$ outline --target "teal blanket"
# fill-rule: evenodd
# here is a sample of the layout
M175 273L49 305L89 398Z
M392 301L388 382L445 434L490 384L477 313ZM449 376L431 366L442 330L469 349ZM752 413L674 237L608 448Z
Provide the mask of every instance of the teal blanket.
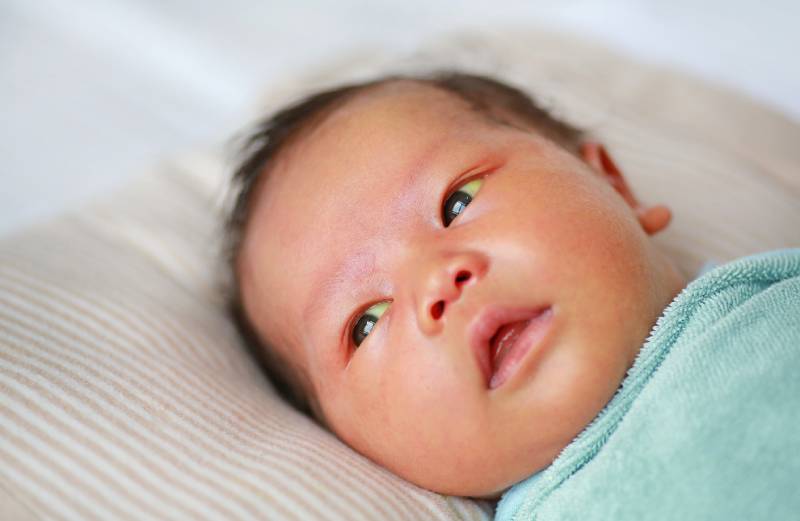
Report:
M693 280L663 312L613 399L549 466L506 491L497 507L497 521L560 520L777 520L800 519L800 249L786 249L749 256L718 267Z

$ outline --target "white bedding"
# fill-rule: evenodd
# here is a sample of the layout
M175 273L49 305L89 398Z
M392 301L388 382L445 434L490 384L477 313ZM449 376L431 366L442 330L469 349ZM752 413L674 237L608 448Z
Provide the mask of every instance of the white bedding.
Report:
M750 1L566 0L558 2L507 1L488 4L478 0L371 2L356 0L287 2L175 0L82 0L68 3L57 0L3 0L0 4L0 116L0 235L109 190L165 158L200 144L218 143L240 127L256 97L270 82L367 42L390 48L411 49L435 32L462 26L491 25L506 21L532 23L585 33L641 59L670 64L735 87L800 119L800 71L794 54L800 46L800 35L793 26L800 20L800 3L793 0Z

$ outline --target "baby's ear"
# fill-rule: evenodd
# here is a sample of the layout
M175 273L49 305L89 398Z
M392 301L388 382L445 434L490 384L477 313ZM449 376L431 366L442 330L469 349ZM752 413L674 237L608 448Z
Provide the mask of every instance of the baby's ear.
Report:
M584 161L606 180L621 196L635 212L640 223L645 232L651 235L665 229L671 219L671 211L664 205L649 206L642 205L636 198L627 183L621 171L603 145L597 142L588 141L581 144L580 154Z

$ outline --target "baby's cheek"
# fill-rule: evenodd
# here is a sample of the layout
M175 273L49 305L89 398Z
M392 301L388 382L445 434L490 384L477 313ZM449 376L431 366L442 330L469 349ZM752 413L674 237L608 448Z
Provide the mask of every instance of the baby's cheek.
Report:
M459 395L459 389L457 385L455 361L447 356L449 350L447 346L433 343L430 339L414 338L410 335L392 344L392 356L384 368L382 377L385 393L382 398L395 409L395 418L408 417L418 422L422 420L434 420L442 415L440 408L443 401L447 403Z

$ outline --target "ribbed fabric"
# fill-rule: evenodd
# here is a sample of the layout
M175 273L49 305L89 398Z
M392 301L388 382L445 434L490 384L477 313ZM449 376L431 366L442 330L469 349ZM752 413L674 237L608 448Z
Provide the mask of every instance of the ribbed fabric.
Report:
M218 519L223 520L274 519L398 519L486 520L491 514L488 503L446 497L417 488L366 460L281 402L239 344L235 331L223 312L216 282L214 206L211 201L184 187L187 180L166 168L118 194L75 215L5 240L0 247L0 477L8 495L39 519Z
M492 517L491 504L423 491L368 461L283 403L246 354L223 309L217 263L219 203L228 169L215 150L166 165L118 193L50 222L1 240L0 246L0 513L38 520L135 519L218 520L281 519L386 520L486 520ZM675 215L671 229L655 239L686 273L695 273L704 259L724 260L798 241L798 130L791 123L734 95L667 72L639 66L579 42L525 28L513 30L503 28L482 37L454 37L435 43L408 63L464 65L467 69L499 74L540 95L547 105L600 133L622 165L641 200L668 203ZM361 69L379 70L363 56L317 77L331 81ZM289 87L294 94L312 88L312 83L299 78ZM746 129L732 123L746 120Z

